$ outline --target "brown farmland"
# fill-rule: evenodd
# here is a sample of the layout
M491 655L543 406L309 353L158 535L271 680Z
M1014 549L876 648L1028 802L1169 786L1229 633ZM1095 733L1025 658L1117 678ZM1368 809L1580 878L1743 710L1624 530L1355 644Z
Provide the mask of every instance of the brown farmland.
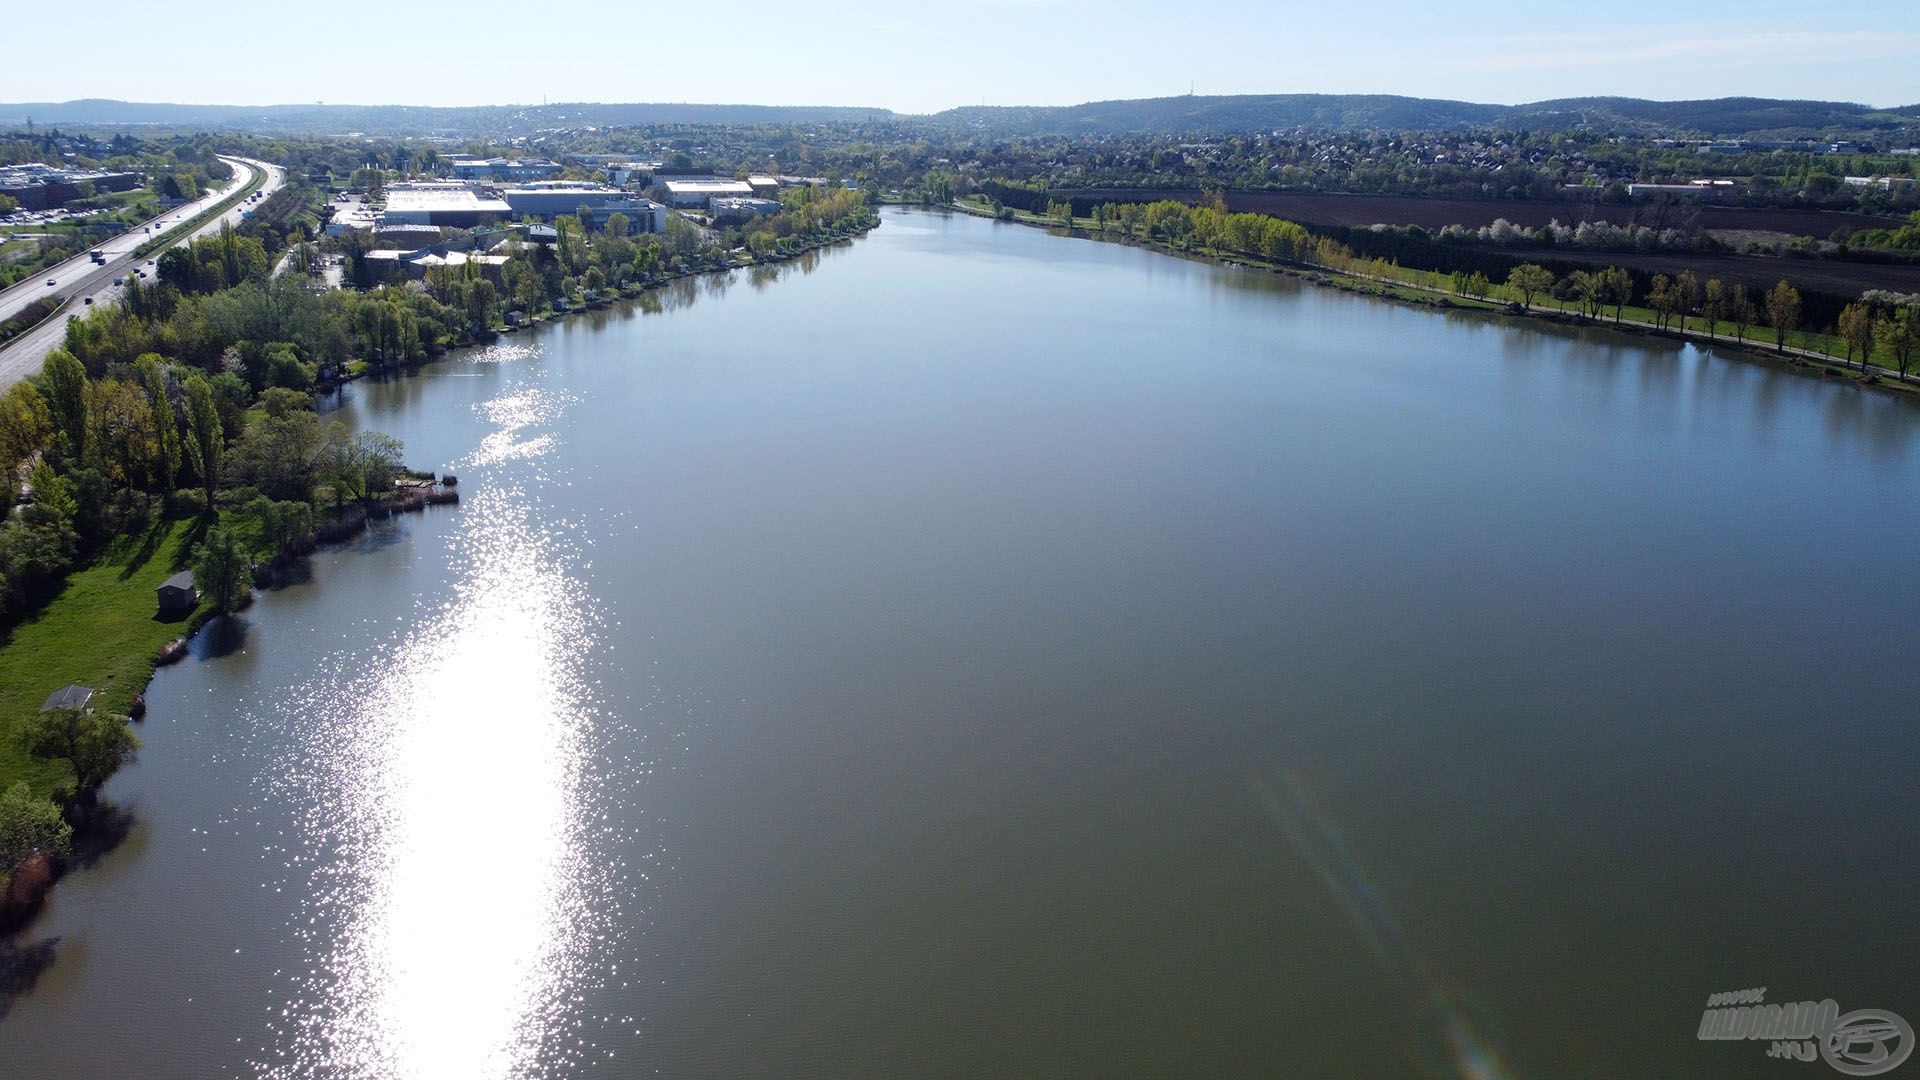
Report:
M1920 263L1866 263L1819 259L1801 259L1753 255L1674 252L1607 252L1557 247L1539 252L1555 261L1585 263L1598 266L1619 265L1647 273L1675 275L1691 269L1701 280L1716 278L1763 290L1784 278L1801 290L1851 298L1869 289L1884 289L1907 293L1920 292ZM1496 248L1490 245L1475 248L1513 256L1528 249Z
M1581 202L1517 201L1382 195L1248 191L1223 192L1229 210L1267 214L1311 226L1360 227L1376 224L1418 225L1434 231L1452 223L1477 228L1502 218L1520 226L1537 227L1556 219L1567 225L1593 219L1665 227L1756 230L1826 238L1839 228L1873 228L1903 225L1903 219L1819 210L1730 207L1674 202L1616 205ZM1803 290L1849 299L1871 288L1920 293L1920 264L1859 262L1721 253L1600 251L1558 247L1501 247L1477 245L1473 248L1514 258L1625 266L1648 274L1693 271L1703 279L1716 277L1763 290L1784 277ZM1194 203L1202 196L1199 191L1175 189L1091 189L1056 191L1053 196L1096 202L1170 200Z

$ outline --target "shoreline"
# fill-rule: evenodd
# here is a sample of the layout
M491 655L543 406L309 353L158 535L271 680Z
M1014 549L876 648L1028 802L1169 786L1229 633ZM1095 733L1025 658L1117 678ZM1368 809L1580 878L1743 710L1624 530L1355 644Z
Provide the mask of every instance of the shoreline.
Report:
M1767 344L1677 328L1663 328L1637 320L1610 321L1539 306L1524 307L1499 301L1465 297L1417 283L1378 277L1311 263L1272 260L1252 255L1175 248L1169 244L1128 234L1113 235L1021 211L1008 218L956 200L946 207L915 204L932 211L953 212L1064 234L1068 238L1117 243L1179 258L1282 275L1323 287L1412 306L1540 321L1562 327L1602 329L1715 349L1726 359L1761 364L1826 381L1841 380L1855 387L1920 400L1920 376L1872 365L1863 373L1859 367L1824 353L1792 346L1780 351ZM1419 296L1400 295L1401 289Z
M490 330L489 336L445 348L416 364L360 368L315 385L314 396L338 393L346 383L371 376L408 375L429 363L444 360L457 349L482 347L505 336L572 316L633 302L674 282L761 266L779 265L832 246L849 245L881 225L877 212L871 225L809 243L777 257L756 256L726 265L669 273L568 310L530 317L525 324ZM130 671L99 670L66 673L70 681L100 686L100 709L132 725L145 718L144 696L160 669L189 656L192 641L222 616L203 602L172 628L176 635L153 650L122 650L111 659L114 665L130 665ZM456 477L418 472L404 468L393 492L364 506L356 506L316 527L312 546L297 557L304 558L317 548L342 546L365 532L374 520L460 502ZM0 935L15 933L34 922L56 883L75 868L71 858L51 860L39 855L0 890ZM104 803L97 788L75 791L70 799L56 800L75 831L76 849L99 840L90 833ZM254 566L250 590L236 612L247 608L261 595L280 587L285 568L277 558ZM169 516L163 500L147 525L147 531L166 535L204 520L197 515ZM77 575L118 567L119 561L108 547L93 563L72 571L63 592ZM9 630L2 650L19 645L18 632L46 617L48 608L42 608L35 616ZM121 576L124 583L161 557L157 550ZM129 622L133 634L141 637L151 619L143 615L137 622L111 617L109 623Z
M177 620L162 620L143 602L124 611L114 608L90 613L81 599L82 610L57 616L59 623L123 646L82 661L87 670L62 668L60 679L93 688L94 699L85 711L115 717L136 731L146 717L145 697L160 669L189 657L194 639L250 607L264 595L299 580L286 572L320 548L343 548L367 530L373 522L438 505L459 505L457 478L404 471L393 492L351 507L315 527L313 540L290 558L284 554L249 566L247 591L232 612L223 614L203 599ZM57 783L51 798L72 830L73 853L57 859L37 854L0 888L0 937L22 930L38 916L55 884L76 868L75 855L98 850L108 840L95 827L111 817L112 802L100 796L111 775L95 787L76 789L65 795ZM170 513L165 501L154 507L140 535L146 540L142 551L129 558L109 545L96 560L70 574L62 591L83 589L75 579L111 575L122 596L145 598L155 582L177 570L195 538L212 524L200 513ZM3 650L22 650L6 659L40 672L54 641L20 641L20 634L39 624L60 600L58 596L45 609L9 630ZM36 788L29 776L15 781Z
M483 347L505 337L590 312L608 310L619 304L632 302L679 281L791 262L805 255L831 247L852 244L881 225L877 212L874 222L847 235L835 235L775 257L750 256L748 262L662 274L630 288L622 288L613 296L600 298L564 311L549 310L545 315L529 315L523 324L489 328L487 336L448 346L416 363L375 367L367 365L315 383L315 395L336 393L348 383L371 377L410 373L428 364L439 362L457 350Z

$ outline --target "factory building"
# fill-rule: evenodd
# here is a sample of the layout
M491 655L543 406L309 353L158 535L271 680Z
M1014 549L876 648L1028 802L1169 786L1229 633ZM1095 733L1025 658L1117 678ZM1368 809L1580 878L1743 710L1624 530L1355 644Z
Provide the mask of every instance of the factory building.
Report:
M592 183L555 181L501 189L500 198L511 207L512 215L516 220L534 216L549 220L564 215L573 215L585 210L594 228L602 227L614 212L629 218L631 233L663 232L666 222L666 207L620 189Z
M563 168L558 163L542 158L481 158L469 156L456 156L450 159L451 175L460 180L500 181L516 183L547 180L559 175Z
M15 199L22 209L36 211L55 209L86 194L127 191L139 186L144 182L138 173L78 170L49 166L38 162L0 167L0 193Z
M467 184L454 182L426 182L391 185L386 190L386 208L381 220L381 225L426 225L457 228L472 228L506 219L514 214L509 203L498 197L483 194Z
M743 220L757 215L778 213L782 208L778 200L721 196L710 199L709 211L715 223L730 220Z
M661 179L656 173L656 187L663 189L668 203L675 208L705 208L714 197L751 198L754 194L753 186L744 181L705 179Z

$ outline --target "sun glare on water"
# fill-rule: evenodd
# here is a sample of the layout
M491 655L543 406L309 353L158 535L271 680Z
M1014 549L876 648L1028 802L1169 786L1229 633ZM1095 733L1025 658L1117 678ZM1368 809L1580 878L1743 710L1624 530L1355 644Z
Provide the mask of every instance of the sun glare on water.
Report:
M594 918L580 865L582 762L593 706L583 688L582 658L595 644L594 616L580 583L568 575L566 544L538 525L529 494L510 479L469 485L454 554L460 573L451 600L400 638L351 689L341 686L315 696L316 722L331 738L316 815L337 854L330 877L316 880L315 913L330 930L313 934L314 970L289 1013L294 1027L269 1074L472 1078L533 1075L556 1060L551 1042L560 1036ZM530 424L551 419L559 406L536 391L519 391L480 407L499 427L466 465L540 456L552 440L521 434Z

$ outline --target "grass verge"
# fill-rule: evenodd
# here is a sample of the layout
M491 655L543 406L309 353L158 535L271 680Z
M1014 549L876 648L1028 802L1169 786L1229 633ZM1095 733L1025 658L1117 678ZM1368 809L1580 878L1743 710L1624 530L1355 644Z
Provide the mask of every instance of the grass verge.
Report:
M157 618L156 589L168 576L186 567L203 529L202 519L191 517L156 521L142 532L120 537L93 564L71 575L59 595L36 615L15 628L0 647L0 789L25 779L37 794L49 795L66 780L66 765L30 757L15 746L11 733L19 718L33 714L53 691L72 682L95 688L94 708L124 714L152 676L154 654L170 640L190 632L205 609L205 604L186 620L163 621Z
M185 222L142 244L134 251L134 259L143 258L155 251L170 246L183 236L189 235L206 223L225 213L257 190L264 184L267 174L265 170L249 165L250 178L240 188L213 206Z

